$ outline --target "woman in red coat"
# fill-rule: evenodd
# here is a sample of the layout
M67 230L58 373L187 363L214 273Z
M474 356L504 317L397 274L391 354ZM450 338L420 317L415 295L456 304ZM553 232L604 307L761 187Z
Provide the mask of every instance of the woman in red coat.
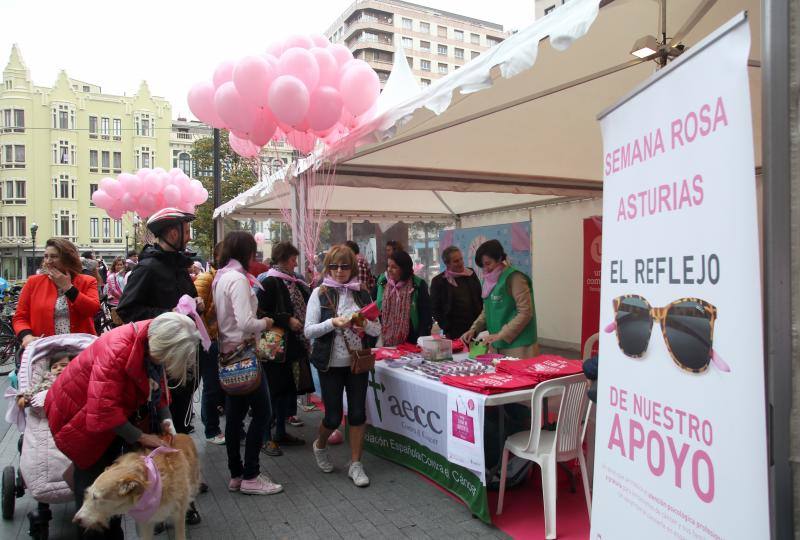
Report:
M164 445L158 435L163 431L175 432L169 412L167 378L185 383L188 373L194 369L200 335L194 322L186 316L170 312L153 319L124 325L104 334L74 359L55 381L46 397L45 409L56 446L74 463L74 487L77 508L81 506L85 489L121 454L123 443L151 448ZM121 537L121 524L118 518L111 522L107 537Z
M14 331L24 348L33 340L43 337L67 333L84 333L95 334L93 319L100 307L96 278L81 274L82 268L77 248L69 241L58 237L47 240L42 269L43 273L29 278L23 287L13 320Z

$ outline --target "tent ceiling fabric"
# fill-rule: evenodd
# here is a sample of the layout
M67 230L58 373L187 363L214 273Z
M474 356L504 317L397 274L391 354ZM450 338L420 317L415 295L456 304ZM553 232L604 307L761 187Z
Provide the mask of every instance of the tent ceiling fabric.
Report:
M336 162L336 185L329 207L331 212L363 210L371 213L403 211L447 215L451 213L431 191L436 190L455 213L472 212L566 196L600 196L602 192L602 143L597 114L616 102L652 74L657 66L651 61L632 65L630 51L635 40L649 33L659 37L660 7L656 0L614 0L605 4L595 17L587 8L597 7L598 1L574 0L501 44L527 43L544 28L565 30L563 18L574 25L579 17L567 10L581 6L585 27L570 29L577 38L566 50L557 50L546 40L539 41L538 52L519 50L520 62L504 57L506 62L492 69L494 59L477 57L488 77L483 90L465 94L457 91L446 97L450 107L437 114L443 98L436 85L463 89L457 82L463 78L468 89L477 91L476 73L469 69L472 62L376 119L368 128L355 131L315 164ZM749 10L752 39L751 60L760 61L761 21L760 0L718 0L682 41L689 48L742 10ZM217 214L251 215L274 207L280 202L267 196L262 185L217 209ZM667 0L667 37L676 32L704 0ZM760 68L750 68L756 164L761 164L761 107ZM575 81L628 63L628 67L582 84L570 85ZM508 79L500 73L533 64L537 64ZM499 111L500 105L524 100L537 93L543 96ZM428 105L423 98L427 95L434 102Z

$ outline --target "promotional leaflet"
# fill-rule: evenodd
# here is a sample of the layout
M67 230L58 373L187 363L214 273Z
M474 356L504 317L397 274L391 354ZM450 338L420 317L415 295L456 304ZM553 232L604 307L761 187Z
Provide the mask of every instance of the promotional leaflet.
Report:
M480 470L482 480L484 480L485 472L483 433L483 425L486 397L452 387L447 387L447 456L449 461L459 464L473 470Z
M604 186L600 352L595 471L591 538L601 540L637 538L770 538L760 262L751 106L747 65L750 48L750 28L743 13L654 76L602 118Z

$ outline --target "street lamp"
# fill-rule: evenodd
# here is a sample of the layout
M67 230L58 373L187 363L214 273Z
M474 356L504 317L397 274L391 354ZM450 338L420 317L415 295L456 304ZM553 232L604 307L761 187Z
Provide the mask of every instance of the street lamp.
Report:
M36 234L38 230L38 225L35 223L33 223L30 228L31 235L32 239L32 245L33 263L32 268L34 275L36 272L36 243L35 245L36 238Z

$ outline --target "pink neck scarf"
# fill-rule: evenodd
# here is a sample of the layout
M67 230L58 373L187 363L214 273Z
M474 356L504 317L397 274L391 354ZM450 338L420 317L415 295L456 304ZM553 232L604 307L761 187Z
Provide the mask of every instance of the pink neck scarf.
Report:
M269 269L267 273L267 277L274 277L294 283L299 283L308 286L302 279L296 278L298 277L283 272L274 267Z
M189 316L193 319L197 327L201 337L201 342L205 351L209 350L211 344L211 340L206 328L196 309L196 301L188 295L183 295L180 299L175 309L176 312Z
M149 521L153 516L160 505L162 496L162 485L160 473L153 459L156 456L163 453L169 453L178 452L177 449L166 447L158 447L146 456L142 456L145 463L145 467L147 472L147 486L135 506L127 512L137 523L144 523Z
M356 278L351 279L348 283L341 283L331 278L326 276L324 279L322 284L327 287L334 289L348 289L354 292L361 290L361 285L360 281Z
M483 274L484 280L482 286L482 298L486 298L489 296L496 285L502 273L506 270L507 266L503 264L499 264L492 272Z
M231 259L226 266L218 270L212 282L212 287L214 287L223 274L233 271L239 272L244 275L248 280L250 286L263 290L263 288L256 278L246 271L239 261Z
M469 268L465 268L464 272L453 272L448 269L445 270L444 275L447 281L454 287L458 287L456 279L458 277L470 277L474 274L473 270Z

